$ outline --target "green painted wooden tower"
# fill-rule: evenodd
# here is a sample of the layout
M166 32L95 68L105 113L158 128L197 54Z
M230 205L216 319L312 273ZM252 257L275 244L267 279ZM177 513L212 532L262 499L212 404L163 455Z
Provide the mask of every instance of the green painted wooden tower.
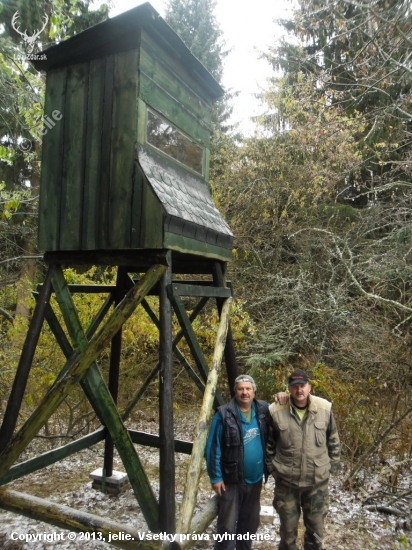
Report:
M37 301L2 424L0 440L0 507L79 531L126 532L127 528L94 516L88 519L80 512L64 510L51 503L8 489L6 484L105 439L105 455L102 470L103 488L113 475L113 452L116 447L149 528L154 532L187 533L204 530L216 513L215 499L193 518L207 429L213 406L223 402L216 385L223 354L230 389L238 372L228 318L232 291L225 283L226 262L231 260L233 234L213 203L208 183L212 102L224 93L219 85L148 2L89 29L41 53L34 67L46 73L46 92L41 175L38 242L48 268L45 280L36 293ZM159 329L159 362L122 412L117 406L122 326L138 305L143 306ZM19 457L75 385L79 382L102 425L100 429L56 450L20 464ZM44 321L48 323L67 360L55 382L31 417L15 431L36 347ZM185 369L204 396L194 443L173 440L173 356ZM124 422L154 377L159 376L159 436L126 429ZM208 365L191 324L211 298L216 300L220 316L213 362ZM78 265L117 266L117 285L105 287L66 284L63 267ZM82 330L72 298L73 293L103 292L108 295L86 334ZM159 447L160 459L159 496L155 496L133 443ZM174 450L191 455L183 501L176 519ZM101 375L97 360L104 346L110 346L110 369L107 384ZM178 343L184 337L189 344L195 367L179 352ZM63 330L49 302L54 292L66 326ZM183 296L198 297L198 303L190 315L185 311ZM162 545L122 541L122 548L156 548ZM147 295L159 296L159 316L148 306ZM172 336L172 312L178 319L181 331ZM190 537L172 548L189 548Z

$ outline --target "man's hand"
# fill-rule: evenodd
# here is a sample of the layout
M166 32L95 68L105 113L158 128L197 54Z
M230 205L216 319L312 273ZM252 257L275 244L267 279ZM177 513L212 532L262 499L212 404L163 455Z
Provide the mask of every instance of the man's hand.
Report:
M288 403L289 395L285 392L280 392L276 394L274 399L275 403L279 403L280 405L284 405Z
M225 491L225 485L223 481L213 484L212 485L213 490L220 496L223 494L221 493Z

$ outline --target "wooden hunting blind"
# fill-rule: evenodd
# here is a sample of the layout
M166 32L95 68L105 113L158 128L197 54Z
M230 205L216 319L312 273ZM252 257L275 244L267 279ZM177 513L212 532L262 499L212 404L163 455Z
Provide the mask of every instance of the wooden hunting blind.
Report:
M6 484L104 440L105 452L102 473L102 489L113 475L113 453L116 448L151 532L190 533L203 531L217 513L214 499L193 518L207 432L213 404L224 403L216 385L223 353L230 390L238 371L228 318L232 291L225 281L226 262L231 259L233 235L214 204L208 187L212 104L224 91L148 2L89 29L45 51L33 65L46 73L45 123L42 154L38 242L48 268L43 285L37 287L35 307L0 430L0 486ZM123 325L140 304L159 329L159 362L122 412L117 407ZM102 427L68 444L33 459L18 463L19 457L76 384L80 384ZM107 520L0 487L0 507L64 527L105 534L131 532L127 527ZM44 319L67 359L56 380L29 419L16 431L27 382ZM173 355L204 396L193 443L174 440L173 424ZM125 428L124 423L150 383L158 376L159 394L159 436ZM216 300L220 318L212 364L208 364L191 325L211 297ZM65 280L63 266L96 265L117 267L116 285L69 285ZM85 333L72 298L73 293L96 293L108 295ZM159 496L155 495L134 444L159 447ZM191 454L183 498L176 522L174 451ZM162 548L162 543L138 541L138 533L132 532L134 540L121 540L120 547L144 550ZM104 347L110 346L110 363L107 383L96 363ZM178 343L185 337L194 362L193 367L179 350ZM53 292L65 325L63 329L49 301ZM145 298L150 295L159 297L159 313L154 313ZM199 300L190 313L185 310L185 295ZM185 549L193 543L190 537L170 547ZM179 333L172 335L172 310L180 325Z
M212 101L223 94L223 90L154 9L147 3L95 26L47 50L47 59L34 62L37 69L47 71L45 111L46 117L57 111L64 116L44 136L43 143L39 222L39 249L47 251L78 251L150 249L168 249L226 261L231 259L233 235L213 203L208 185Z

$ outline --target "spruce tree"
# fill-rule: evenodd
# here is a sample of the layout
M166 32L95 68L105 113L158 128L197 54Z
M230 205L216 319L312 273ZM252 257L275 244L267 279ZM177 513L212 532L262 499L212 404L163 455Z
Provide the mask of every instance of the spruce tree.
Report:
M301 73L310 76L320 101L327 97L328 104L343 107L349 119L362 115L365 124L363 133L358 136L360 159L362 165L361 180L355 181L351 176L345 180L352 184L348 189L352 199L355 194L358 206L364 206L376 198L376 183L381 187L380 198L392 197L396 183L401 177L412 148L410 137L412 75L410 64L410 51L412 19L409 3L404 0L395 0L371 2L367 0L352 3L346 0L299 0L293 19L281 22L293 37L293 41L286 38L267 55L275 70L283 71L285 86L295 87ZM279 124L287 124L280 111L278 118ZM344 193L339 199L348 201L348 193Z
M219 27L214 15L214 9L216 4L214 0L169 0L166 9L166 14L165 18L167 22L180 37L193 54L208 70L219 83L221 80L223 69L223 60L228 52L224 50L224 43L222 39L222 32Z
M167 22L180 37L193 54L206 68L220 84L223 72L223 61L230 51L225 48L224 36L215 18L214 10L217 3L213 0L168 0L165 18ZM236 129L229 123L233 108L231 104L237 93L231 90L227 90L224 96L216 101L214 105L212 119L211 158L212 178L216 168L220 173L221 156L217 153L225 148L233 138L228 135Z

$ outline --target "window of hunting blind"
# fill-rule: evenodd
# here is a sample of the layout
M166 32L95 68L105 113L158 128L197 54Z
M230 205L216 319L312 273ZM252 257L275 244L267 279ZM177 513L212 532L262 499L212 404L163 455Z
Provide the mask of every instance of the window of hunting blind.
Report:
M204 149L184 134L169 122L159 116L148 108L146 142L185 166L203 176L204 156Z

